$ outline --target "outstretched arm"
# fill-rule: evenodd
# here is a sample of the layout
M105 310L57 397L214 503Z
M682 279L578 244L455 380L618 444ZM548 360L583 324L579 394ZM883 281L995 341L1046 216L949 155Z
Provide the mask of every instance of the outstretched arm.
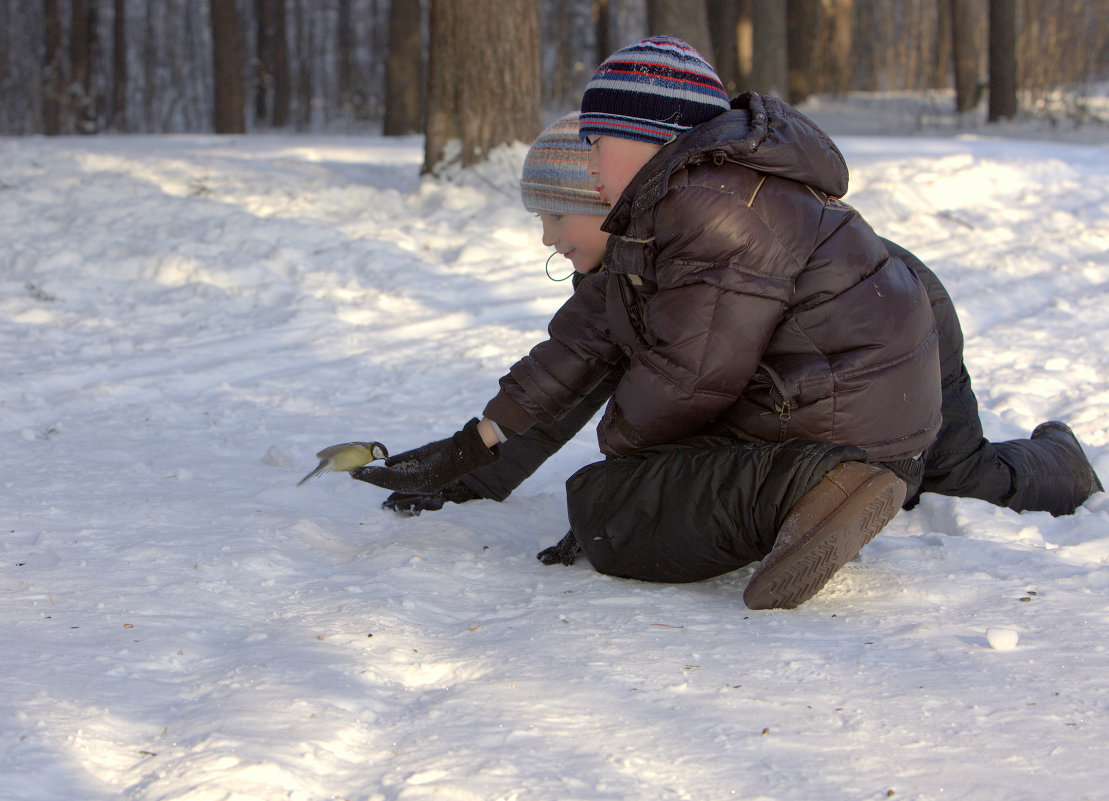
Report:
M478 468L494 461L497 457L496 446L499 440L494 424L488 419L478 420L474 418L452 436L388 458L383 466L370 465L351 471L351 477L389 490L418 493L436 493L449 483Z

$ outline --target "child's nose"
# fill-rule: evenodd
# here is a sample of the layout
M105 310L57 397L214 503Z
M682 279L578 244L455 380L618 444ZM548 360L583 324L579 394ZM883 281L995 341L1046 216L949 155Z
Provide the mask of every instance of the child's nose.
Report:
M542 243L546 246L551 247L556 245L558 240L553 228L545 222L543 224Z

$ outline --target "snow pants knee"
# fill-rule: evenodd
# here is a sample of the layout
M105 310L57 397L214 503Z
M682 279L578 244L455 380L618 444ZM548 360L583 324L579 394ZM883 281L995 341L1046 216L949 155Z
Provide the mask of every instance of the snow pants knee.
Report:
M592 566L600 572L622 577L661 582L692 582L714 577L762 559L772 549L778 529L795 503L829 471L843 461L866 461L865 451L852 447L798 440L767 444L742 443L728 437L702 436L678 443L639 451L583 467L566 482L570 527Z

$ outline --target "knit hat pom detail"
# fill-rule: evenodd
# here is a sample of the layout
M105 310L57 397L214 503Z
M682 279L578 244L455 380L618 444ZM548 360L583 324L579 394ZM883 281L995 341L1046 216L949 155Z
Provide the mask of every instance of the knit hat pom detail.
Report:
M617 51L602 63L589 82L583 95L579 125L579 135L584 143L589 136L611 136L664 145L681 133L730 109L729 99L721 81L713 69L696 50L682 40L666 36L654 36Z

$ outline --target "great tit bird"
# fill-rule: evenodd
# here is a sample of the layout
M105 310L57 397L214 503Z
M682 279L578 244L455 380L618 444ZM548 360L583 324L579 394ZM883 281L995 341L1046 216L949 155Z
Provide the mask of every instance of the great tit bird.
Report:
M327 471L348 472L376 460L388 458L387 448L379 442L349 442L334 445L324 448L315 455L321 460L316 468L302 479L297 486L301 485L310 479Z

